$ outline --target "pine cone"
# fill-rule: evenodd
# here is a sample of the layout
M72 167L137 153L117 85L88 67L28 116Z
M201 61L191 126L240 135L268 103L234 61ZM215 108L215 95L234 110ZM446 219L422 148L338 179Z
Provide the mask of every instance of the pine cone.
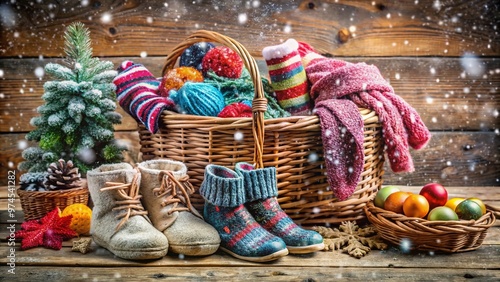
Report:
M70 160L66 162L62 158L57 162L49 164L47 180L43 183L49 191L54 190L59 190L70 189L80 187L81 183L80 178L80 173L78 172L78 168L74 166L73 162Z

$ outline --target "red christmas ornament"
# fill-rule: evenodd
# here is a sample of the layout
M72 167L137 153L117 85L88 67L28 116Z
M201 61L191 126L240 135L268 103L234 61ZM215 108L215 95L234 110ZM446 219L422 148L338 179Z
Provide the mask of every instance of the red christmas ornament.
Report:
M420 190L419 194L425 197L428 201L430 206L430 210L431 210L436 207L440 206L444 206L448 200L448 193L446 189L441 184L435 183L431 183L424 185L422 189Z
M57 207L39 220L30 220L22 223L21 230L15 231L15 239L22 239L21 244L21 249L24 250L39 246L59 250L62 248L62 241L78 236L78 233L70 229L70 226L72 215L62 217L58 216L60 211Z
M175 68L168 71L163 78L159 88L160 89L159 94L164 97L169 97L169 90L179 90L183 86L186 81L197 82L203 82L204 79L202 74L196 68L185 66Z
M218 117L224 118L237 117L252 117L252 108L246 104L245 104L241 102L237 102L226 106L223 109L219 114Z
M217 46L207 52L202 61L202 68L204 73L210 70L214 71L218 76L229 78L240 78L243 68L243 62L239 55L231 49L227 47L223 46Z

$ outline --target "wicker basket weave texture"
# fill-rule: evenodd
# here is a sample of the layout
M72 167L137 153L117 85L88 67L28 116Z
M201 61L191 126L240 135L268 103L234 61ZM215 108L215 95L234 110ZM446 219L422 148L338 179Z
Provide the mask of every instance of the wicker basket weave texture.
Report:
M410 250L428 250L448 252L461 252L474 250L480 247L487 234L487 229L493 225L496 219L492 211L488 210L480 219L467 221L463 220L457 221L431 221L419 218L412 218L376 207L372 201L366 204L365 210L368 219L375 227L382 238L400 247L405 239Z
M84 181L82 187L65 190L49 191L29 191L17 190L20 199L25 221L29 220L40 219L55 208L58 207L62 210L69 205L77 203L88 204L89 196L89 191Z
M233 169L237 162L252 162L258 167L276 167L278 183L278 201L287 214L297 222L305 225L318 224L338 224L346 220L356 220L366 218L362 207L372 199L382 184L383 166L383 143L378 118L374 112L366 109L359 109L364 122L364 169L359 183L353 195L343 202L335 198L327 183L320 124L317 116L297 116L264 120L263 113L266 109L261 80L256 62L239 42L220 34L207 31L198 31L190 36L170 53L166 61L163 73L172 68L183 50L197 42L204 41L220 43L231 48L239 54L249 71L255 86L255 93L252 118L222 118L187 115L166 111L162 115L158 133L152 134L146 130L144 126L139 125L139 132L142 156L143 160L166 158L184 162L187 166L191 182L195 188L199 188L203 179L206 165L211 163L225 166ZM191 200L197 209L201 211L204 201L197 192Z

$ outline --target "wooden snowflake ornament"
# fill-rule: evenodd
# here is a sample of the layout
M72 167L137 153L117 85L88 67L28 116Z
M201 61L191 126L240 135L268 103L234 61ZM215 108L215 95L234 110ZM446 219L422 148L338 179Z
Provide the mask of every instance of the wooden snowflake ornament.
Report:
M325 251L342 249L342 251L347 253L353 257L360 258L366 255L372 248L383 250L387 248L387 244L383 243L376 231L373 227L359 228L355 222L348 221L346 222L342 222L342 225L335 229L318 226L312 228L324 237Z
M69 228L71 222L72 216L59 217L60 208L56 208L39 220L31 220L23 222L21 226L21 230L15 231L15 239L22 239L21 244L21 249L24 250L40 246L57 250L62 249L62 241L78 236L78 234Z

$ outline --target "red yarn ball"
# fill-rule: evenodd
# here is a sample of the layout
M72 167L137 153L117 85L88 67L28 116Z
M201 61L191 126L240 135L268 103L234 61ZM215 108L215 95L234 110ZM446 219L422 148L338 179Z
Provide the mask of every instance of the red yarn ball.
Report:
M217 46L207 52L202 61L202 68L204 73L210 70L214 71L218 76L229 78L240 78L243 68L243 61L236 52L229 48L225 46Z
M248 105L241 102L237 102L226 106L223 109L218 115L218 117L224 118L239 117L252 117L252 108Z

